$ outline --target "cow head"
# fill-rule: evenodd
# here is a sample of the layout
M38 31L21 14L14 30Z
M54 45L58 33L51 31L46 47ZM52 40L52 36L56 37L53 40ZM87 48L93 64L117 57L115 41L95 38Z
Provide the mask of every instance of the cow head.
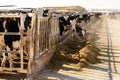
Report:
M32 17L28 16L28 13L27 15L24 22L24 29L25 27L24 32L27 32L28 28L31 28L31 18Z

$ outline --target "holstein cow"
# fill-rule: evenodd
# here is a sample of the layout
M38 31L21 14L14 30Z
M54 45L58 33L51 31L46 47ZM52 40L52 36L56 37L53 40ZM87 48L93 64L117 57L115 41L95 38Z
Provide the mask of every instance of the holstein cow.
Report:
M47 10L43 10L43 17L48 17L49 15L49 10L45 9Z
M89 18L88 14L83 14L82 17L85 23L88 23L86 22L90 19Z
M62 16L60 17L59 18L59 24L60 32L60 36L62 36L63 32L68 30L70 26L70 22L68 18L69 17Z
M18 18L8 18L4 21L6 21L5 27L7 32L19 32L20 26L19 28L20 23L20 19ZM9 51L13 51L13 42L17 41L20 42L20 35L4 35L4 41L6 46L6 50ZM29 26L30 29L31 25L30 27L31 19L28 15L27 13L26 16L24 23L24 32L27 32ZM11 57L10 58L12 57L12 54L10 53L6 53L3 55L3 59L1 65L1 66L5 67L5 63L7 59L7 57ZM10 61L12 64L12 60L11 58ZM13 65L12 66L13 68Z
M85 30L81 28L84 26L81 26L82 22L84 19L79 16L81 15L77 15L76 18L76 31L80 37L85 37Z
M95 13L95 17L96 19L100 19L100 15L101 17L102 13L97 12L99 13Z
M63 21L64 21L64 17L63 16L59 18L59 24L60 32L60 36L62 36L64 30L64 26Z
M16 20L10 19L12 18L8 18L6 19L6 23L5 27L8 33L9 32L19 32L19 30L18 23L19 25L17 18ZM12 42L15 41L19 40L18 41L20 40L20 35L4 35L4 38L6 46L7 46L11 49L9 50L13 50Z
M71 15L69 18L69 19L71 26L72 30L75 31L76 31L76 16L75 15Z
M6 32L19 32L18 21L18 19L13 18L15 19L10 18L6 18L5 20L6 22L5 26L6 30ZM10 51L14 50L13 49L13 41L19 41L20 39L20 35L4 35L4 42L6 46L5 50ZM5 67L5 64L8 57L10 58L10 62L12 62L12 58L11 60L12 54L10 53L6 53L4 54L3 55L3 59L1 65L3 67Z

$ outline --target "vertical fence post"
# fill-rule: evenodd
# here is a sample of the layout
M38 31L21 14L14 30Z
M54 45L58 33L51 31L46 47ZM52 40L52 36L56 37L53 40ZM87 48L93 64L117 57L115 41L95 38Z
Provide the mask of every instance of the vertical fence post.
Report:
M23 41L24 37L23 39L23 33L24 25L25 15L21 14L19 15L21 16L20 20L21 24L20 22L21 27L20 25L21 28L20 31L21 42L20 51L21 49L20 54L21 60L20 58L21 62L21 69L25 68L24 67L23 52Z

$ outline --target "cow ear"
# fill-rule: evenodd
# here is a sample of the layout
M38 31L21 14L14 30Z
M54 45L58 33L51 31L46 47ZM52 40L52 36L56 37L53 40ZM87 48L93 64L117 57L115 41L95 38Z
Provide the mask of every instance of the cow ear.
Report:
M61 19L60 22L63 22Z
M16 18L14 16L13 20L16 21Z

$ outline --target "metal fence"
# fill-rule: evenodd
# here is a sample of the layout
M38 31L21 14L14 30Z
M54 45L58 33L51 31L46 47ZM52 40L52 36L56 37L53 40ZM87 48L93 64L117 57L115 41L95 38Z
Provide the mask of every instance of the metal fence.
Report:
M34 59L38 58L40 56L50 48L56 44L58 42L59 38L59 22L58 18L53 18L49 19L48 17L40 17L42 18L38 18L38 22L35 31L36 29L35 33L36 31L34 38L35 36L34 45L35 45L34 48L34 53L35 51L34 55Z

